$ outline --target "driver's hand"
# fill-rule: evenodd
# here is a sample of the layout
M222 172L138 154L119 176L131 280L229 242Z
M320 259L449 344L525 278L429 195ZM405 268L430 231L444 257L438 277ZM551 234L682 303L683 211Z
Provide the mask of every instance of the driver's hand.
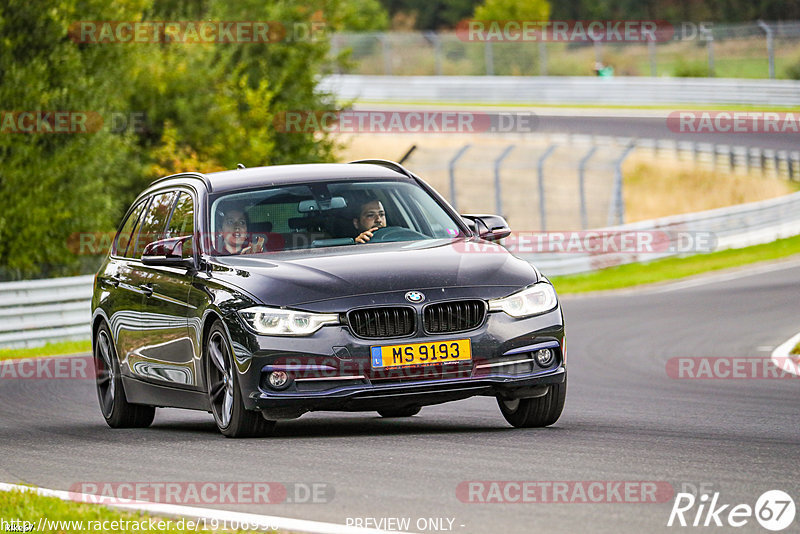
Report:
M368 242L372 238L373 234L379 227L376 226L366 231L362 232L359 236L355 238L355 242L363 244Z
M264 249L264 245L265 241L263 237L257 237L256 243L244 248L240 253L243 254L261 253Z

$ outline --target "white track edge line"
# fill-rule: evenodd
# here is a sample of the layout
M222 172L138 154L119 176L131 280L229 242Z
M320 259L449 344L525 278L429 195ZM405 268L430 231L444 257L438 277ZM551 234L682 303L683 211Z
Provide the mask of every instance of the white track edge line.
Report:
M669 283L662 287L657 289L651 288L650 293L664 293L717 283L720 283L765 273L794 268L800 266L800 260L792 260L773 263L748 269L734 267L735 271L731 272L714 274L708 274L702 273L688 280ZM641 291L646 292L645 287Z
M787 372L800 376L800 355L796 356L797 363L794 363L795 358L789 355L791 351L800 341L800 332L776 348L771 355L771 361L779 368Z

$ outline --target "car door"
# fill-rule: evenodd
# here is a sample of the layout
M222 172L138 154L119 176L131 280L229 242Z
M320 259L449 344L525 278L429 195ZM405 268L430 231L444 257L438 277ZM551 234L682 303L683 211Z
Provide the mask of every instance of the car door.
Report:
M141 292L140 309L141 324L135 350L129 358L128 365L133 376L140 379L195 388L198 381L191 340L188 335L187 324L188 311L191 307L187 300L192 275L185 268L145 265L141 262L141 255L148 243L162 239L170 233L187 230L187 236L193 233L194 201L187 191L174 190L158 193L154 196L142 221L135 252L137 258L136 281ZM175 227L169 222L176 211Z
M143 199L131 210L130 214L123 224L112 246L111 256L107 265L98 280L108 291L104 304L104 308L108 314L109 323L122 366L136 347L141 327L140 309L142 293L138 286L140 282L137 263L134 257L135 243L142 218L150 199L150 197Z

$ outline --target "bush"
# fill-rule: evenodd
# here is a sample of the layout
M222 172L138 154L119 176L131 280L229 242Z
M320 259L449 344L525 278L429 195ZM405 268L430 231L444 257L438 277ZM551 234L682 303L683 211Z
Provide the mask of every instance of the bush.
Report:
M786 78L796 80L800 80L800 59L798 59L786 67L785 72Z
M697 61L693 62L688 62L681 60L679 60L673 71L673 76L678 77L712 77L713 75L710 71L707 63Z

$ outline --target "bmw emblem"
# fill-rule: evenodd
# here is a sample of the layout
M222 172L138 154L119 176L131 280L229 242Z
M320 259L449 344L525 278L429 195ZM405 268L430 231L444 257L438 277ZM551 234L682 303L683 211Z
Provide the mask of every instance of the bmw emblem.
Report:
M416 291L410 291L405 294L405 299L412 303L420 303L425 300L425 296L422 292Z

